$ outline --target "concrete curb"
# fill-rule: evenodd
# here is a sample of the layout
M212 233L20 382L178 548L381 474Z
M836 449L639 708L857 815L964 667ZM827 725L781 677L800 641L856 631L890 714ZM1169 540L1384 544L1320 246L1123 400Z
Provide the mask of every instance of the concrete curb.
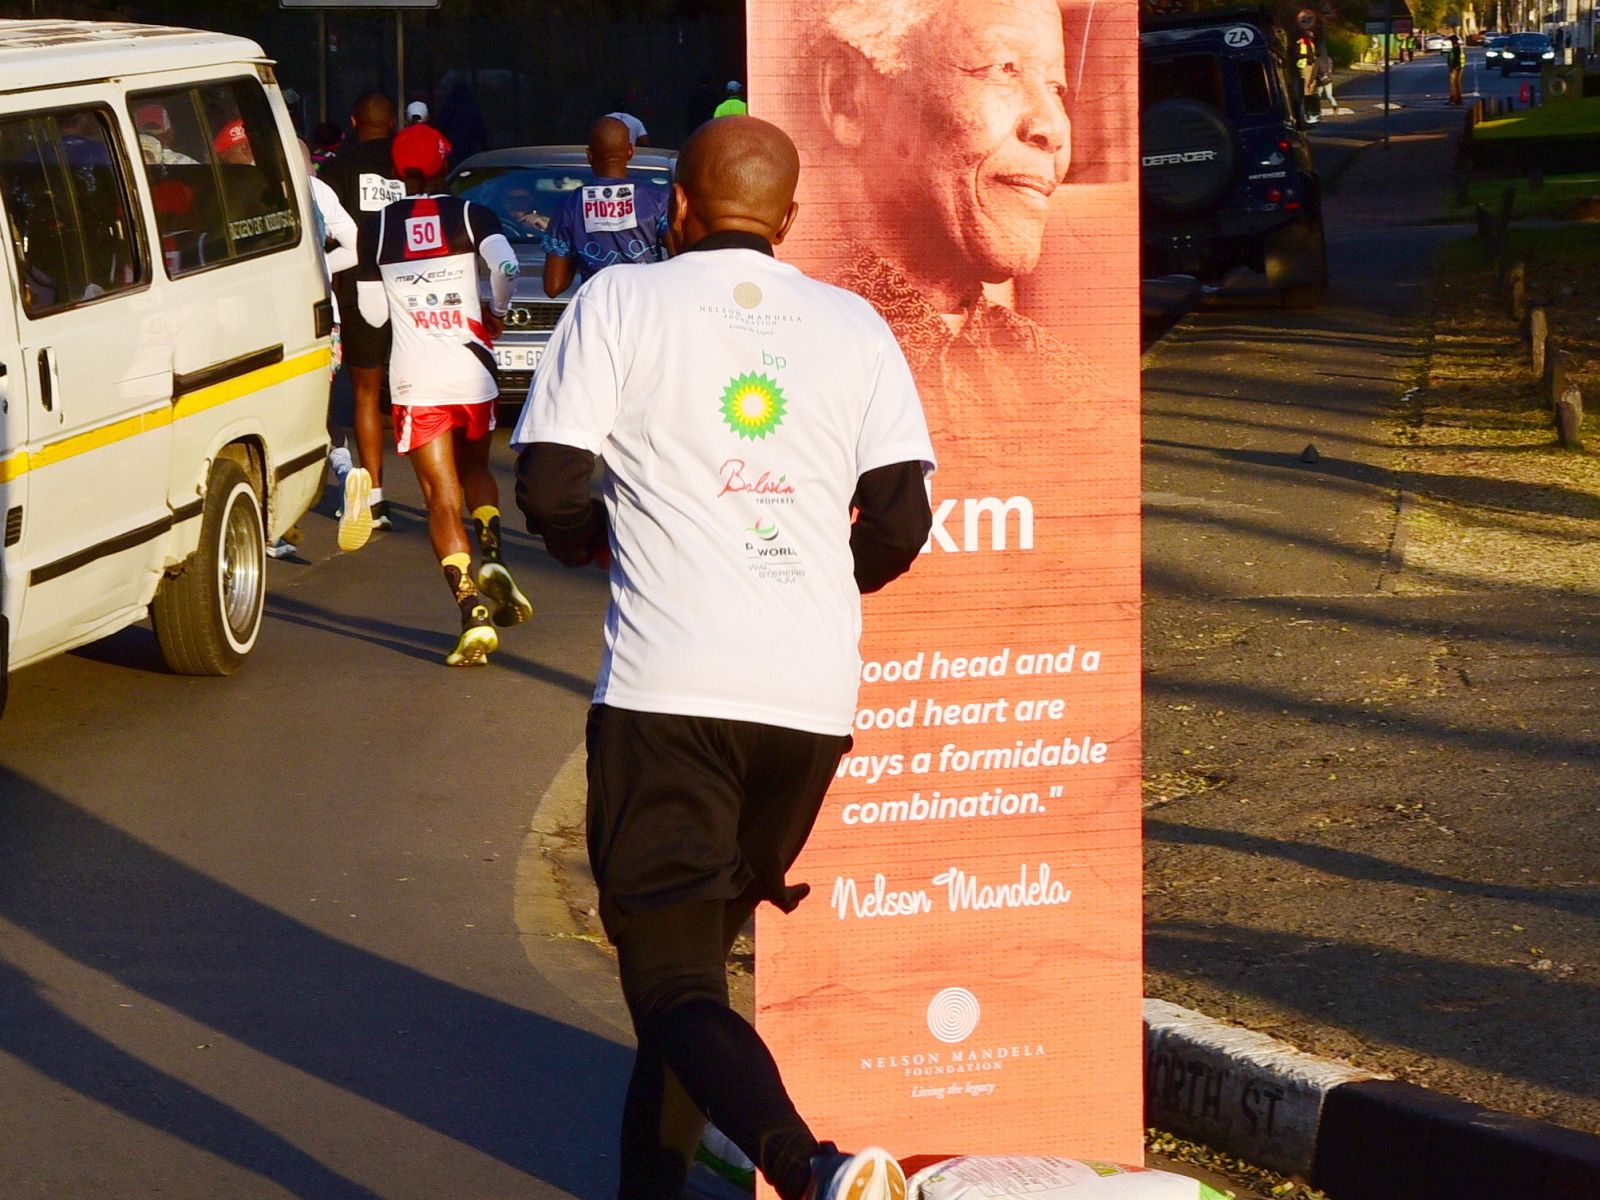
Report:
M1144 1003L1146 1060L1146 1122L1246 1161L1306 1180L1335 1200L1450 1200L1494 1196L1518 1200L1595 1200L1600 1197L1600 1136L1499 1112L1303 1052L1267 1036L1225 1024L1157 999Z

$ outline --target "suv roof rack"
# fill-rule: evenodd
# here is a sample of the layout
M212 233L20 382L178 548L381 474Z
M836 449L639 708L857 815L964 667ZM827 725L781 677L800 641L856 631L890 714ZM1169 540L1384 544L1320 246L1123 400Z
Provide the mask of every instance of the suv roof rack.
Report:
M1265 29L1275 29L1279 26L1276 18L1264 8L1240 6L1167 16L1141 16L1139 26L1141 31L1192 27L1196 28L1226 23L1232 24L1245 23L1253 24Z

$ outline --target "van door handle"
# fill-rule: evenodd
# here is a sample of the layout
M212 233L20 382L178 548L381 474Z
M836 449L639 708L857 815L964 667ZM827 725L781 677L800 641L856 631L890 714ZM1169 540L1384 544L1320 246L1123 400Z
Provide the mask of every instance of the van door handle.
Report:
M47 412L56 412L59 420L64 420L64 414L57 409L57 398L60 390L58 364L53 347L45 347L39 351L38 357L41 391L41 403Z

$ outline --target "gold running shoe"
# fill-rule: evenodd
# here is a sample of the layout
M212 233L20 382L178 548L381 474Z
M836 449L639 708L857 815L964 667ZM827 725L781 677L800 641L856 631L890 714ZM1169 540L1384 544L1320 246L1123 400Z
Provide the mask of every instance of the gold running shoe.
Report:
M462 632L455 647L445 658L446 665L453 667L475 666L486 662L489 655L499 648L498 635L491 621L489 610L481 595L474 594L461 600Z
M345 476L343 491L343 505L338 524L337 543L341 551L353 552L362 548L369 540L373 529L373 519L368 502L371 486L371 476L366 468L352 468Z
M477 586L495 603L493 618L494 623L501 626L512 626L525 622L533 615L533 608L530 601L519 589L510 573L500 562L486 562L480 568L476 577Z

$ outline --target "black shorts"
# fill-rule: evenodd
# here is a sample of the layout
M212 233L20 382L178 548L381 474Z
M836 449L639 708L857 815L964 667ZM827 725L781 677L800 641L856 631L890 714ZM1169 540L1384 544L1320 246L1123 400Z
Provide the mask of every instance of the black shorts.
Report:
M839 762L853 739L734 720L647 713L596 704L588 718L588 849L601 900L600 916L609 930L617 913L708 899L769 901L791 909L795 901L783 878L808 838Z
M341 298L341 337L345 367L368 368L384 368L388 366L392 332L389 324L376 328L367 323L354 303L347 306Z

